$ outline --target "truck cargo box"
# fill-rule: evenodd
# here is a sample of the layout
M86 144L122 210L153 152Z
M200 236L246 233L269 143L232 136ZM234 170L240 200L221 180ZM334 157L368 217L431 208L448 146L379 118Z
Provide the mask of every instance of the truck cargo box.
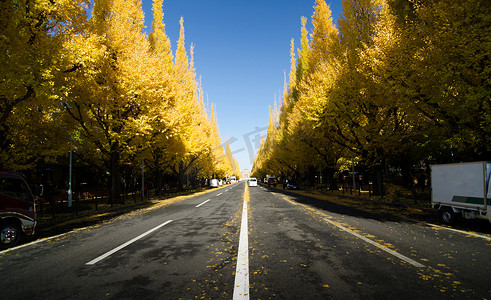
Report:
M491 189L490 185L491 169L491 162L471 162L466 163L435 165L432 166L431 178L432 182L432 207L440 210L444 210L455 213L461 213L466 218L488 218L487 213L488 207L491 203Z

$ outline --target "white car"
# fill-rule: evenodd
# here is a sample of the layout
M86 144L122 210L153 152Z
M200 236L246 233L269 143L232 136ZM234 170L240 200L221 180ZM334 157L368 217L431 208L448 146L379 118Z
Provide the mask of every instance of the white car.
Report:
M255 178L252 178L248 179L248 185L249 187L256 186L257 188L257 179Z
M219 183L217 179L211 179L210 182L210 187L214 188L212 187L217 188L219 185Z

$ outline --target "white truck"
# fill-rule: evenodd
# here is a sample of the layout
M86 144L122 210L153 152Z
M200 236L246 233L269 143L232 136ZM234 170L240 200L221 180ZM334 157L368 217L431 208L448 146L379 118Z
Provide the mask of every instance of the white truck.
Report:
M482 162L476 162L449 164L435 165L431 166L432 194L432 207L439 211L444 222L448 223L452 223L458 215L466 219L488 219L491 223L491 162Z

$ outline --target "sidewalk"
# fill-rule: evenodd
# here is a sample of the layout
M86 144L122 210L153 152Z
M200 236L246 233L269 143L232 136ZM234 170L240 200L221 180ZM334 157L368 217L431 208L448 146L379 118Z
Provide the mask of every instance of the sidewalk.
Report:
M333 203L339 205L355 208L364 211L377 214L391 214L408 219L425 220L436 218L436 214L431 208L429 204L425 205L420 202L416 202L411 199L405 201L389 202L389 198L383 198L379 196L375 196L369 197L368 191L362 191L360 196L358 192L351 194L350 196L350 192L335 191L315 190L285 190L280 187L270 187L271 189L293 195L299 195Z

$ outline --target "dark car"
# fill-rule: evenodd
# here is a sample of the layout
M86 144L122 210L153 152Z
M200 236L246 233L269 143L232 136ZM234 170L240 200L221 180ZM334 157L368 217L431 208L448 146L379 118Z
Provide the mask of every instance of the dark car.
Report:
M284 189L288 189L293 190L299 189L299 187L297 183L295 181L291 180L285 180L284 185L283 184Z
M275 187L276 187L276 179L274 178L269 178L267 181L268 186L272 186L271 185Z
M20 174L9 172L0 172L0 249L5 249L16 245L19 241L22 235L33 235L35 230L36 222L35 204L34 197L26 181Z

